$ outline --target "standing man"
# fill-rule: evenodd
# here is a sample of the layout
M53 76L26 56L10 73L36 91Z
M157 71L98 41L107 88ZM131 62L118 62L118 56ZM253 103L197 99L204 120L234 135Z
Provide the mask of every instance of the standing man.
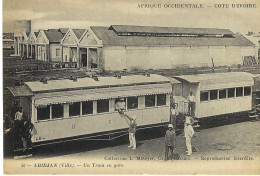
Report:
M22 107L18 107L18 110L15 114L15 120L21 121L22 120L23 112Z
M136 130L136 125L137 127L136 121L137 117L135 116L132 117L134 118L127 116L129 115L124 114L126 118L127 117L129 120L129 139L130 145L128 146L129 148L132 147L134 149L136 149L136 140L135 136Z
M188 156L192 154L192 147L191 140L194 134L195 133L191 124L191 117L190 119L187 115L186 117L186 120L184 126L184 133L186 140L187 154Z
M171 109L171 119L170 117L171 121L171 125L172 123L173 125L174 130L176 130L177 124L177 117L179 114L177 108L177 104L173 104L172 108Z
M190 94L187 98L188 102L188 112L194 119L195 115L195 96L194 96L192 91L190 89Z
M172 160L173 156L173 151L176 147L176 134L172 124L169 124L168 126L168 130L166 131L165 138L165 160L169 160L169 150L170 152L170 157Z

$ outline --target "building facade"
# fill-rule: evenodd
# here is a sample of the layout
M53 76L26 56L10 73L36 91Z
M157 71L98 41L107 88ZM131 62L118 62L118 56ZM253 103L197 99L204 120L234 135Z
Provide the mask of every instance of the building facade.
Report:
M54 63L52 64L57 64L61 62L62 62L62 48L61 41L65 34L63 30L66 30L64 29L49 29L47 30L40 30L36 40L37 52L36 59L39 60Z
M94 26L87 29L58 29L40 30L35 43L35 51L36 59L60 65L62 67L70 67L92 69L117 70L128 70L139 69L143 70L150 69L171 69L179 67L197 67L232 66L243 65L245 58L257 58L257 47L249 40L239 33L234 33L227 29L201 28L188 28L166 27L142 26L112 25L110 27ZM30 40L28 44L24 43L24 39L27 37L28 33L24 32L21 38L19 38L20 45L20 56L31 56L33 44Z

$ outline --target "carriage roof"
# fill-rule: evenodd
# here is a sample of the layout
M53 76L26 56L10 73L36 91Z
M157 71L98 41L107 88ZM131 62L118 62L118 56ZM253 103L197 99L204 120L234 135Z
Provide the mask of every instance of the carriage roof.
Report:
M253 74L245 72L229 72L225 73L213 73L207 74L189 75L185 75L173 77L181 81L184 81L182 80L189 82L189 83L200 84L200 89L202 90L224 88L230 87L247 86L252 86L254 83L253 78L255 77Z
M76 90L92 88L96 88L115 87L121 86L138 85L153 84L170 83L169 79L163 76L154 74L149 75L151 76L139 75L121 76L121 78L113 77L98 77L98 81L88 77L84 78L79 78L75 81L69 79L57 80L48 80L47 84L43 84L43 83L39 81L33 82L25 82L25 84L31 91L36 93L39 92L52 92L59 91Z

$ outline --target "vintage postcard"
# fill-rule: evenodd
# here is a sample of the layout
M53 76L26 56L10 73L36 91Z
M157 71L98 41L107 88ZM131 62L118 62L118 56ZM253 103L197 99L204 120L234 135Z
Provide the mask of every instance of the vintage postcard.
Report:
M4 174L180 174L240 174L260 174L260 13L260 0L254 0L77 0L3 0L2 66L3 70L3 120Z

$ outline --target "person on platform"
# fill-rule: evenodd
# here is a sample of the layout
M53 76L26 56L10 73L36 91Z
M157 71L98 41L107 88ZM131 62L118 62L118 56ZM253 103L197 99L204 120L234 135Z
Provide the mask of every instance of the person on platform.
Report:
M165 138L165 160L169 160L169 158L172 159L173 157L173 151L176 147L176 134L172 124L169 124L168 126L168 130L166 131ZM169 155L169 150L170 152L170 158Z
M190 89L190 94L187 98L188 102L188 112L194 119L195 113L195 96L194 96L192 91Z
M23 112L22 107L18 107L18 110L15 114L15 120L21 121L22 120Z
M186 151L188 156L192 154L192 147L191 140L194 135L195 132L194 131L192 125L192 118L191 118L188 116L186 116L184 127L184 135L186 139L186 143L187 151Z
M171 115L170 113L171 117L170 120L171 118L171 124L173 124L174 131L175 129L176 131L177 123L177 116L179 115L177 107L177 104L173 104L171 108Z
M136 121L137 117L135 116L131 117L125 114L124 113L125 117L127 117L129 120L129 139L130 145L128 146L129 148L132 147L134 149L136 149L136 137L135 139L136 129L137 126Z

